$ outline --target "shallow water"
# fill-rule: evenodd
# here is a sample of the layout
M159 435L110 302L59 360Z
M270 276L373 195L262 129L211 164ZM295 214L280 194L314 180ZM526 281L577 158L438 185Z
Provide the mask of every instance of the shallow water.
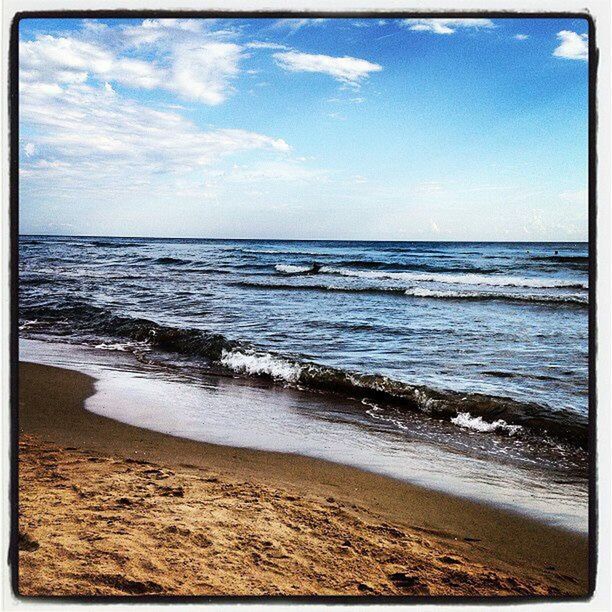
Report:
M75 369L97 378L96 393L85 402L88 410L130 424L186 438L219 444L293 453L335 461L526 514L549 523L585 533L587 528L587 496L583 481L570 476L562 466L541 464L535 455L527 462L524 453L513 454L511 445L493 455L478 445L476 432L462 431L447 423L436 421L437 435L432 437L431 424L421 415L415 414L406 431L399 431L395 424L384 419L365 418L362 403L272 385L213 375L196 375L184 369L169 369L156 364L143 364L132 355L79 346L23 339L20 343L20 359ZM419 432L425 426L426 436Z

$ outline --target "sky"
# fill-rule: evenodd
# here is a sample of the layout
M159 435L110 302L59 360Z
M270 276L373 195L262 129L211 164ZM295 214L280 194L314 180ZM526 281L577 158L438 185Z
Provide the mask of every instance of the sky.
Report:
M582 19L353 19L25 19L19 24L19 187L20 233L30 234L152 236L273 239L579 241L588 239L588 23Z

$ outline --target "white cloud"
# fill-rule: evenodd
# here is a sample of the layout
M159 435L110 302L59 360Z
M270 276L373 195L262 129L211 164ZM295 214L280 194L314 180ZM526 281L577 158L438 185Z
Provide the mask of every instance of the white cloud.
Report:
M22 83L20 91L20 112L22 125L28 125L37 135L31 138L32 146L44 153L44 158L22 164L22 168L30 180L50 192L90 189L117 191L141 188L149 194L154 177L164 176L203 175L211 167L222 162L229 155L258 150L278 155L285 155L291 149L284 140L240 129L215 129L206 132L174 112L156 110L122 97L115 92L85 84L70 84L59 93L48 91L29 83Z
M311 26L319 26L329 20L322 18L289 18L287 19L280 19L275 22L273 26L275 28L286 28L293 32L294 32L304 27Z
M404 19L401 23L414 31L425 31L434 33L447 35L452 34L458 29L487 29L494 28L495 26L492 20L484 18L436 18L416 19Z
M351 57L337 57L304 53L293 51L273 54L273 56L280 67L291 72L306 72L326 74L343 83L358 86L361 80L368 77L370 73L381 71L383 66L365 60Z
M106 74L112 71L115 59L112 54L96 45L70 38L45 35L33 41L21 42L19 46L20 70L20 78L28 82L51 83L73 83L84 82L90 74Z
M253 41L249 42L244 45L248 48L260 49L283 50L290 49L285 45L271 42L263 41Z
M122 49L116 50L109 44L107 49L99 42L89 42L73 37L57 37L46 35L31 41L20 43L20 77L22 81L54 86L87 82L91 79L120 84L127 87L148 89L161 88L177 93L181 97L211 105L221 104L233 91L231 82L239 74L239 62L242 57L241 47L233 43L220 42L201 33L198 37L177 42L173 35L169 46L159 46L159 38L155 38L159 57L155 57L149 61L119 55ZM189 19L186 23L158 25L158 21L147 20L141 25L130 30L149 31L164 35L171 26L192 35L197 24L191 24ZM155 23L155 27L144 25L148 22Z
M149 45L156 43L166 38L171 38L175 41L193 38L193 34L198 35L205 31L209 21L194 19L146 19L139 25L125 27L122 31L124 37L134 46Z
M170 78L165 87L173 90L183 97L212 105L220 104L225 100L231 91L231 81L239 72L238 64L241 57L241 49L238 45L231 43L212 42L198 45L181 45L175 49L171 68L169 70Z
M20 57L20 80L29 82L56 84L85 83L89 77L122 83L129 86L150 89L160 85L162 74L152 63L132 58L119 58L112 52L97 44L84 41L75 38L44 35L33 41L21 42L19 51Z
M90 32L98 33L106 32L109 30L109 26L106 24L98 21L94 19L85 19L81 22L84 29Z
M521 41L527 40L529 37L529 35L519 33L514 36L514 39Z
M554 49L553 56L561 58L575 60L582 60L586 61L588 58L588 34L579 34L572 31L565 30L558 32L557 37L561 42L558 47Z
M231 83L239 73L239 63L242 58L242 47L226 39L235 37L235 33L230 30L212 30L215 20L190 19L146 19L140 25L124 28L122 33L128 45L137 47L146 46L147 50L153 54L155 64L160 76L160 86L186 99L193 100L210 105L217 105L225 101L233 90Z
M36 147L33 143L29 142L24 145L24 152L27 158L28 157L32 157L36 152Z

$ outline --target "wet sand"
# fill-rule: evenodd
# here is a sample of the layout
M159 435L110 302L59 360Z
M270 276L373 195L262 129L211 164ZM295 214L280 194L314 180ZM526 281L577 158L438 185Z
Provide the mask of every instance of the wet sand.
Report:
M587 541L583 535L544 525L531 519L349 467L300 456L219 446L177 438L131 426L85 411L83 403L94 391L94 378L73 371L23 362L20 366L20 513L19 590L22 595L555 595L585 596L587 589Z

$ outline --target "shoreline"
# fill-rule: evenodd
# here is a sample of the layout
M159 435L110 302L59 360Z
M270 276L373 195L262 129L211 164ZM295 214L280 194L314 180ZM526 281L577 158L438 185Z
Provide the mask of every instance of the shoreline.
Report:
M178 438L128 425L85 411L83 401L94 393L94 378L71 370L22 362L20 366L20 423L21 455L29 478L20 478L21 498L28 500L19 525L28 525L26 537L39 543L39 549L21 551L20 591L24 594L43 594L44 588L35 556L52 555L59 550L35 539L44 526L36 526L36 491L50 484L42 478L46 456L66 472L59 481L58 494L76 495L70 510L82 519L91 497L79 498L73 487L83 489L81 479L119 478L133 498L141 490L140 504L150 504L147 513L158 516L160 522L174 518L197 523L202 519L192 515L202 497L186 502L186 496L163 495L161 502L144 493L149 485L211 493L205 489L218 487L216 504L222 507L235 497L222 491L236 490L240 498L246 490L270 511L270 525L299 508L300 521L311 524L310 540L303 542L304 550L319 550L329 542L324 533L335 522L339 533L350 534L348 550L355 549L355 541L370 551L388 549L385 559L374 556L369 560L376 565L377 583L369 584L354 558L348 564L342 545L328 560L323 553L318 577L292 576L296 584L289 584L279 577L292 563L299 550L270 562L254 543L241 552L225 548L220 554L227 556L240 552L251 582L233 594L447 594L468 595L489 594L562 594L585 597L588 587L588 543L585 535L538 523L533 519L342 465L295 455L221 446ZM47 557L44 564L49 585L58 585L58 576L48 575L52 568L67 580L65 595L78 585L98 594L221 594L211 577L199 593L182 592L176 583L134 578L131 584L92 579L84 586L73 569L72 586L64 574L75 562ZM151 464L152 473L172 473L171 479L189 484L173 486L140 481L133 466ZM152 528L131 519L134 508L110 506L134 538ZM267 541L287 549L290 521ZM220 567L217 579L232 580L246 571ZM241 507L247 521L258 521L258 510ZM326 572L342 575L342 581L335 589ZM207 537L211 544L197 554L215 553L215 537ZM82 554L95 554L97 545L94 540ZM240 520L228 533L241 534ZM150 570L151 575L171 579L159 570ZM410 564L402 556L405 547L411 554ZM223 525L216 525L217 534L226 535ZM214 471L214 482L201 477ZM107 495L93 489L92 498ZM169 500L181 507L164 508ZM369 556L362 551L360 560L367 563Z

